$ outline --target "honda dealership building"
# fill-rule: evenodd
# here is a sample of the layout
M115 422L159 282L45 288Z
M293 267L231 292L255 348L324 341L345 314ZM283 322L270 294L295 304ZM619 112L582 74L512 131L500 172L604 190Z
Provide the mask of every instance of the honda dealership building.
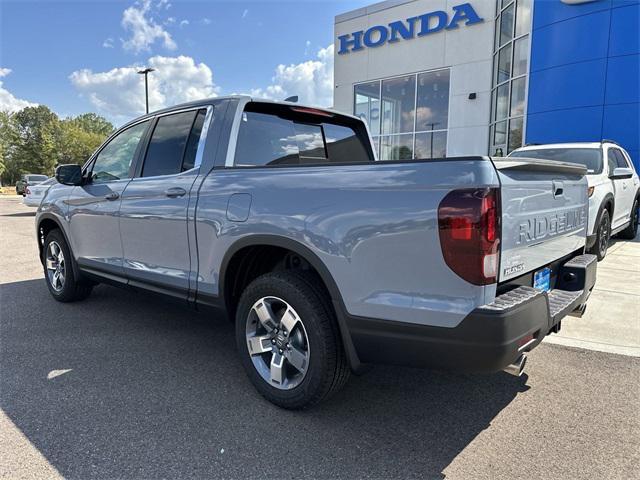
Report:
M504 154L526 143L615 140L628 150L638 170L640 163L639 93L640 89L640 0L463 0L389 0L340 15L335 19L335 79L334 108L366 118L381 159L422 158L476 154Z

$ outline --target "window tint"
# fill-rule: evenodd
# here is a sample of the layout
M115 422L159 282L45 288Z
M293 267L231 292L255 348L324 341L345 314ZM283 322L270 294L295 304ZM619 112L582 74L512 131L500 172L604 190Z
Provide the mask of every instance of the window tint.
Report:
M206 109L200 109L197 114L188 140L182 165L182 171L185 171L195 167L195 163L198 146L204 123L206 116Z
M272 114L250 111L245 111L242 116L236 149L234 166L283 165L337 163L356 163L372 161L369 153L358 134L349 126L325 122L313 123L285 118Z
M144 177L166 175L179 173L182 169L182 163L186 145L196 113L196 111L189 111L160 117L157 122L150 141L145 158L141 176Z
M366 163L370 161L369 154L360 139L351 127L326 123L322 124L329 162L351 162Z
M629 166L622 152L618 149L613 149L616 159L617 167L622 168L629 168Z
M298 145L290 139L295 139L295 133L293 122L273 115L256 112L243 112L237 142L235 158L235 166L252 166L282 164L298 164Z
M148 126L149 120L135 125L123 131L113 138L99 153L94 163L92 170L92 181L95 183L101 183L126 178L130 178L129 170L138 145Z
M297 123L294 123L294 127L296 134L295 140L298 148L300 158L302 163L306 160L310 160L312 164L320 160L327 158L322 128L320 125L313 125Z
M613 149L609 149L607 153L607 155L609 175L611 175L616 167L617 167L617 159Z
M571 163L575 163L583 165L588 169L588 174L598 173L602 173L602 157L600 148L545 148L543 149L533 149L521 150L510 153L508 157L521 157L539 159L546 159ZM609 153L611 158L611 149Z

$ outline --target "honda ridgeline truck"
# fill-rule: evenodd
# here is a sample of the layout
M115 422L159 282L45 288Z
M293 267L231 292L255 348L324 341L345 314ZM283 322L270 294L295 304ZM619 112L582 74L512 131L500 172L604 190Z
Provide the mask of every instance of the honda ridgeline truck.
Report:
M527 354L571 312L581 314L596 278L596 256L584 254L588 201L584 166L545 160L468 157L402 161L377 161L366 125L356 117L285 102L257 101L243 95L181 105L139 117L116 131L83 166L63 165L55 172L59 184L49 189L39 208L36 223L41 258L48 289L56 300L67 302L86 298L99 281L160 293L199 307L208 306L226 312L236 325L237 348L245 370L258 391L273 403L288 408L301 408L321 401L344 385L351 371L361 372L368 364L381 363L434 367L473 372L522 371Z

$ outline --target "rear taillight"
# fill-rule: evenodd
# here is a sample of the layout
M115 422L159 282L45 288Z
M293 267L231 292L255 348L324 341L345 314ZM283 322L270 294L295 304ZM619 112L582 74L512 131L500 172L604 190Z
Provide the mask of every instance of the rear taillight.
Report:
M28 187L25 187L25 194L31 194L31 193Z
M484 188L482 189L467 189L455 190L446 195L439 205L438 212L439 236L444 259L447 265L460 277L476 285L486 285L496 282L499 262L500 226L500 217L498 195L498 188Z

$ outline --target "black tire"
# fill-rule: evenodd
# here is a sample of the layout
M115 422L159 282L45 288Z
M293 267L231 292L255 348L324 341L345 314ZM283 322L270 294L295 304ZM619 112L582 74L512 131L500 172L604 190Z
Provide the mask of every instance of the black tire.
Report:
M79 281L75 276L72 262L74 261L72 254L63 234L58 229L54 229L47 234L42 252L43 258L44 274L46 283L49 290L54 299L61 302L70 302L82 300L86 298L90 295L94 284L89 282ZM54 286L48 268L48 256L50 252L50 247L53 242L62 249L63 258L64 272L64 280Z
M274 404L287 409L299 409L309 407L326 399L343 387L350 375L350 370L345 354L335 314L328 295L320 283L320 279L315 275L302 272L285 271L265 274L250 283L242 294L238 305L236 317L236 341L242 364L250 380L261 395ZM295 310L308 340L308 361L304 376L299 384L290 389L279 389L262 377L255 365L247 344L247 327L254 304L265 297L276 297L283 300ZM265 353L268 359L275 355L275 351Z
M639 202L637 197L633 204L630 216L630 223L627 228L620 232L619 236L623 239L632 240L636 238L638 228L639 216Z
M609 243L611 230L610 216L608 209L603 209L597 224L598 225L597 230L596 239L594 244L591 248L589 252L597 256L598 262L605 258Z

